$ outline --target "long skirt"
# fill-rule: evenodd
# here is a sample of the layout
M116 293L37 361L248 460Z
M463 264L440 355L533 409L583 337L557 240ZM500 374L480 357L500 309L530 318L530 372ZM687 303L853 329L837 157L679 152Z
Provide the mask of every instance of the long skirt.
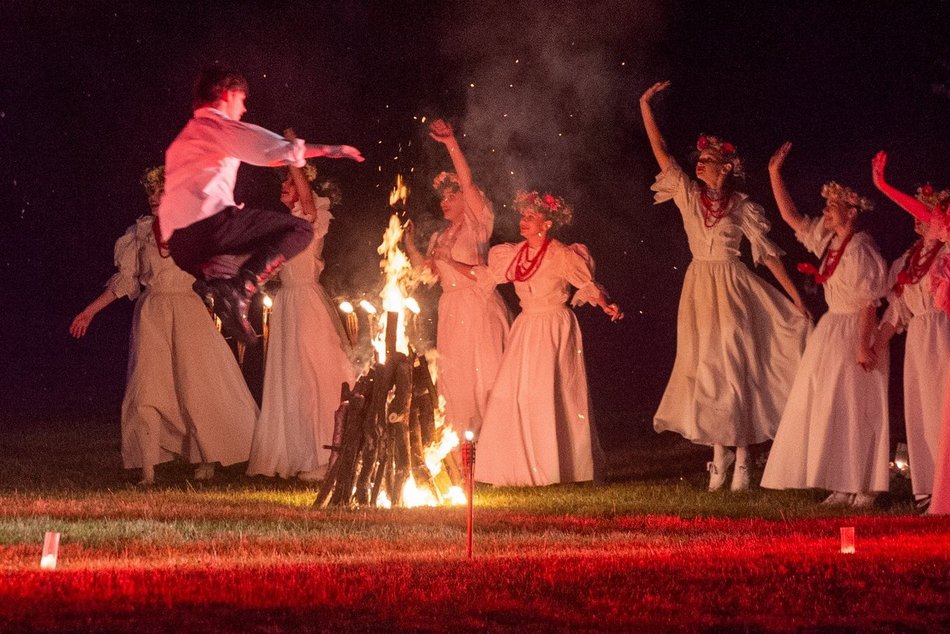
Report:
M581 333L573 312L565 306L558 306L536 312L524 311L515 319L495 385L490 397L478 444L475 472L476 480L497 485L532 486L592 480L594 473L592 426Z
M708 445L747 446L773 438L812 325L783 294L751 272L739 260L721 261L693 260L686 273L678 311L676 356L671 377L654 418L656 432L672 431L695 443Z
M336 413L341 401L341 388L344 381L353 386L353 370L325 299L322 287L314 283L283 286L277 294L270 317L270 334L265 369L261 414L255 429L248 474L291 478L302 472L314 471L329 463Z
M887 491L889 484L888 361L886 355L878 361L876 369L868 372L856 363L860 313L827 313L820 320L808 343L775 438L761 483L763 487L777 489L818 488L849 493Z
M232 352L214 326L205 306L195 293L189 289L175 292L147 291L137 300L130 338L130 353L127 385L122 407L122 458L126 469L150 466L181 456L190 462L219 462L224 465L246 461L250 452L251 438L258 410Z
M497 292L486 293L477 287L443 291L439 302L437 339L438 363L438 388L446 403L445 419L457 430L469 429L478 433L484 418L488 397L497 376L509 327L507 308Z

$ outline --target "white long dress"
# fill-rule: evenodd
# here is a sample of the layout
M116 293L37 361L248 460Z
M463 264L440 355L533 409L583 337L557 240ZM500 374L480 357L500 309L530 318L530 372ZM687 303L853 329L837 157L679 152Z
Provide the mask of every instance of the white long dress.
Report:
M445 420L457 430L470 429L478 434L484 417L486 404L497 374L509 328L510 318L504 301L493 287L480 286L441 259L436 264L442 292L438 305L437 340L438 364L438 389L446 402ZM477 210L466 206L462 220L454 228L435 234L431 239L428 251L430 255L437 249L449 249L453 260L467 264L484 265L493 228L494 216L489 201L482 195L482 204Z
M218 332L204 304L192 289L194 278L177 267L171 259L161 257L152 230L154 216L143 216L116 242L115 261L119 270L107 284L117 297L137 298L132 325L126 390L122 406L121 426L123 463L126 468L153 466L180 456L192 463L217 462L226 465L246 461L250 452L251 436L258 410L232 352Z
M928 512L929 515L950 515L950 381L947 381L945 389L946 400L942 414L942 422L937 446L932 499ZM930 270L930 291L934 299L935 306L946 314L950 314L950 253L944 252ZM930 222L939 224L941 241L950 242L950 214L945 210Z
M337 325L338 317L331 313L326 295L318 280L323 268L322 246L331 218L328 199L315 197L318 213L314 223L314 238L305 250L284 264L279 274L281 283L272 307L261 411L255 430L248 470L249 475L293 477L302 472L312 472L328 464L331 451L325 447L332 444L335 412L340 404L342 383L354 384L354 373ZM301 216L299 202L293 213Z
M892 264L889 277L888 307L882 320L894 325L897 333L906 327L906 334L903 386L904 394L904 409L912 487L914 495L929 495L933 492L934 470L945 399L945 389L950 378L950 317L935 307L933 298L929 291L931 272L927 272L917 283L903 285L899 295L893 290L898 275L903 269L910 253L906 252ZM931 271L940 260L940 255L948 253L948 247L944 244L931 266Z
M763 487L775 489L819 488L848 493L887 491L889 478L888 360L885 354L872 372L865 371L856 361L860 315L865 306L877 304L886 293L887 269L872 238L860 231L851 238L831 278L823 285L828 311L822 316L810 337L775 438L761 483ZM796 236L809 251L820 256L833 235L820 218L808 218Z
M584 245L568 245L552 240L541 263L533 276L525 282L513 282L523 311L514 320L493 391L490 395L480 436L475 471L476 480L496 485L529 486L591 480L594 474L590 407L581 333L576 318L568 305L569 285L577 288L571 304L579 305L597 298L599 289L593 279L593 261ZM487 275L496 283L507 282L506 273L521 244L496 245L489 253Z
M742 236L749 240L754 261L761 264L767 256L779 257L785 254L765 236L770 228L762 208L742 193L733 193L732 211L711 228L705 227L699 186L675 162L658 176L653 187L657 204L672 199L681 213L693 259L686 271L677 317L677 350L672 373L653 421L656 432L673 431L695 443L743 447L773 438L803 351L811 324L781 292L750 271L739 259Z

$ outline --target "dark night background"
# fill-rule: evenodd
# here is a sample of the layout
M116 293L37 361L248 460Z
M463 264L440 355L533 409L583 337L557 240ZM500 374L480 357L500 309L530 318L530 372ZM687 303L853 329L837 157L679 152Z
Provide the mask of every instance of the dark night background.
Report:
M887 259L894 259L913 240L912 221L872 189L869 163L878 148L890 151L889 180L909 192L925 181L950 187L950 2L707 2L665 1L595 2L203 2L192 5L142 2L34 2L7 0L0 11L0 188L3 288L0 411L3 424L26 425L52 418L118 414L123 388L132 303L122 299L98 315L85 339L71 340L67 325L111 276L113 241L148 208L138 179L145 168L162 162L164 149L190 116L190 85L200 68L218 59L243 71L251 84L246 120L277 131L291 125L307 141L355 144L368 159L364 164L324 161L321 172L340 181L345 199L327 239L324 283L333 294L371 293L378 279L376 248L388 216L387 195L398 171L410 180L409 214L431 231L439 210L427 183L450 163L442 147L428 139L422 117L444 116L454 122L477 179L496 204L496 240L517 238L508 203L517 187L552 190L575 204L575 223L561 237L588 244L597 262L597 275L628 315L619 325L589 307L580 311L595 412L605 432L615 438L646 433L674 359L676 311L683 272L690 258L678 213L671 203L654 207L649 187L657 170L640 121L637 97L652 82L671 78L673 85L654 105L671 150L683 164L699 132L723 135L747 158L750 194L765 206L790 270L807 256L777 214L765 169L769 155L786 139L795 143L784 174L802 212L820 212L820 185L831 178L849 184L879 202L867 223ZM278 209L277 186L266 170L244 166L239 174L237 200ZM818 296L810 298L817 316L824 309Z

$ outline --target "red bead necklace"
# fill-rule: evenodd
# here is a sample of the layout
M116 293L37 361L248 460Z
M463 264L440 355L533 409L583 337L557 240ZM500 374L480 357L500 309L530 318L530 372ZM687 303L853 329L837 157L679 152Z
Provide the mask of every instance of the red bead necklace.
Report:
M917 284L930 269L933 262L942 245L938 240L929 251L924 252L924 242L922 238L913 245L897 278L892 291L899 297L903 294L903 286Z
M506 271L506 279L512 282L516 281L523 282L531 278L537 271L551 241L551 239L546 237L538 251L533 258L529 257L528 251L529 247L527 240L520 248Z
M825 284L834 273L840 261L844 251L854 234L853 231L846 236L837 249L833 249L829 247L819 269L809 263L798 263L797 269L801 272L813 276L817 284Z
M700 193L700 199L702 204L704 225L707 228L712 228L716 226L722 218L726 217L731 210L732 197L730 192L723 190L721 197L716 200L709 196L707 187L702 187Z

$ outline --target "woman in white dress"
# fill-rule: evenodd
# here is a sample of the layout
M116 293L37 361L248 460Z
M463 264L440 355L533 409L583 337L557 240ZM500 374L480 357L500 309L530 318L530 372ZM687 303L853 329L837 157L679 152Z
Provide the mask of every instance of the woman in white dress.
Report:
M930 184L920 188L916 198L901 192L886 182L884 175L887 158L886 152L879 152L872 161L872 175L876 186L893 201L914 216L918 226L924 227L923 240L936 240L944 244L927 271L927 289L932 299L932 304L945 321L950 311L950 252L946 244L950 239L950 190L936 191ZM927 428L929 446L932 450L932 495L929 499L928 515L950 515L950 398L950 380L947 376L948 355L947 348L935 343L929 348L921 348L921 370L917 380L931 389L927 416L932 417L939 411L941 417L934 423L937 429ZM911 453L910 460L915 495L919 493L915 465L916 458ZM941 371L945 381L941 386L936 383ZM944 406L938 410L934 400L942 400ZM910 419L908 415L908 440L911 440ZM928 506L926 497L919 506L924 509ZM908 329L908 356L910 353L910 330ZM908 389L905 374L905 390Z
M472 278L479 276L484 284L513 283L523 311L514 320L494 388L490 396L479 440L479 452L474 474L477 481L506 486L530 486L593 480L596 436L592 437L592 424L581 334L576 317L568 306L569 286L576 288L571 305L589 303L600 306L613 322L624 317L616 304L609 304L603 290L593 279L594 264L586 247L580 244L566 245L549 237L549 232L570 221L572 212L560 197L519 192L514 205L521 214L520 229L524 242L494 246L489 253L487 267L469 273Z
M891 265L888 281L888 307L878 327L875 348L879 355L883 353L894 334L906 329L906 336L903 383L905 419L910 472L915 503L920 510L927 510L933 490L934 468L942 420L947 382L950 377L950 317L936 307L929 290L932 270L938 264L939 256L949 252L946 244L929 234L929 224L915 218L915 231L921 238ZM874 184L886 195L893 189L884 179L884 164L873 171ZM925 186L918 191L918 201L938 200L940 194Z
M115 244L115 261L119 271L109 280L106 290L73 319L70 330L74 337L83 337L96 314L120 296L136 300L131 331L127 383L121 414L122 456L124 467L142 469L141 485L154 484L154 466L179 456L191 463L199 463L194 476L203 480L213 478L215 462L228 465L248 460L252 433L258 410L230 348L217 331L204 303L192 289L195 278L178 268L157 243L153 226L155 215L142 216ZM164 189L164 168L149 169L144 178L152 214L156 211Z
M773 438L811 326L810 316L780 257L785 253L766 237L770 228L762 207L734 189L734 179L741 174L742 165L733 145L712 136L699 136L696 181L689 178L670 155L653 115L650 100L671 84L663 81L649 88L640 99L641 112L653 152L661 171L653 187L656 203L673 200L681 214L692 257L684 279L677 319L677 348L673 371L653 421L656 432L674 431L694 443L713 446L713 460L708 463L710 492L723 487L729 466L735 462L731 489L735 492L749 487L748 446ZM750 242L753 261L766 265L792 300L754 274L739 259L743 235Z
M854 228L859 211L872 209L872 203L846 187L830 181L821 190L826 202L821 218L800 215L785 185L781 170L792 144L786 143L774 154L768 166L774 195L782 216L805 247L821 259L821 266L801 265L800 270L812 274L823 288L828 310L819 321L809 340L780 422L762 480L762 486L774 489L821 488L832 492L823 503L864 508L872 506L876 495L889 489L888 362L885 348L879 358L873 347L877 308L887 289L887 268L871 236Z
M331 218L330 200L313 192L310 185L316 178L316 169L309 164L304 168L290 167L288 175L281 185L281 201L293 215L309 220L314 225L314 238L305 250L285 263L279 273L280 287L276 294L270 317L261 413L255 431L247 475L277 476L312 481L322 477L329 463L333 438L335 413L340 404L342 383L354 384L354 373L338 323L339 319L318 280L323 268L322 249Z
M445 146L452 161L455 173L441 172L433 182L441 198L440 207L450 226L432 236L425 256L415 247L413 224L407 224L404 243L414 266L430 268L438 277L442 291L438 306L437 338L438 366L438 388L446 403L445 419L457 430L466 429L478 433L484 417L486 403L498 370L510 321L505 302L494 288L481 288L463 271L485 264L494 221L491 203L474 182L469 166L449 124L439 118L430 125L430 137ZM458 270L451 262L461 263Z

